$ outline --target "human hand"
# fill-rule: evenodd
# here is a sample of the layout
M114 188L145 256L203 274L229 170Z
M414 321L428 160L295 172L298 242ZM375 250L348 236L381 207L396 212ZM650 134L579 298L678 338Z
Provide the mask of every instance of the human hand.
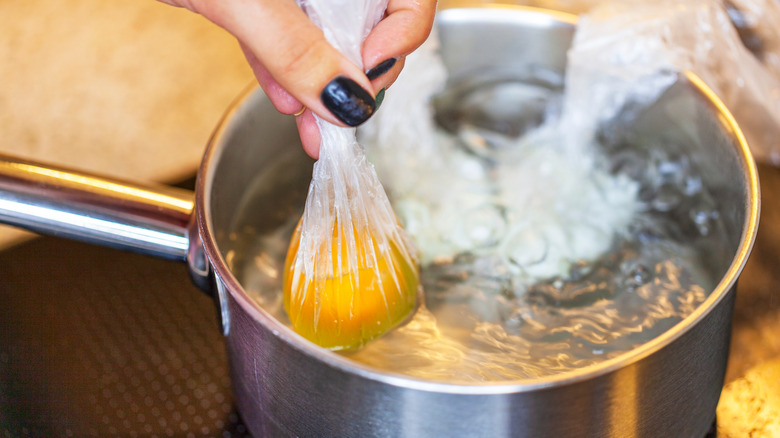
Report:
M376 108L376 95L393 83L402 69L404 57L424 42L431 30L437 0L389 0L386 15L365 39L362 50L362 61L368 72L362 71L328 43L320 29L315 26L293 0L159 0L171 5L185 8L204 16L236 37L260 85L278 111L295 116L304 150L314 158L318 158L320 138L313 113L331 123L343 126L357 126L370 118ZM348 96L346 101L337 97Z

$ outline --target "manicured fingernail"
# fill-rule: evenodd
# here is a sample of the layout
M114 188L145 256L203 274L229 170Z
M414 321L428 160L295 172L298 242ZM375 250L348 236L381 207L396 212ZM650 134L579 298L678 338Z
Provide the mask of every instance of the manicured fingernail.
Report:
M371 117L376 108L376 102L370 94L351 79L344 76L338 76L325 86L321 94L321 99L326 108L335 116L344 123L350 126L357 126L361 124Z
M373 80L381 76L389 71L397 62L397 58L390 58L380 63L366 72L366 76L371 80Z
M384 99L386 89L382 88L377 94L375 99L376 103L376 106L375 110L379 109Z

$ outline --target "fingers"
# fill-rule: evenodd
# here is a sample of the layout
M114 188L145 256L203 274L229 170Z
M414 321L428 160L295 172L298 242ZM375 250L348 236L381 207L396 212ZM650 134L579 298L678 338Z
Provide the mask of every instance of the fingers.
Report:
M242 50L260 85L263 89L271 102L279 112L286 114L295 116L296 121L302 146L306 154L315 160L319 158L320 136L318 127L311 111L306 109L302 104L279 85L270 74L259 62L255 56L241 43Z
M369 118L375 109L373 87L363 71L330 45L325 39L322 31L313 24L293 0L235 0L231 1L189 0L189 4L199 13L230 32L241 42L259 82L280 111L290 114L297 112L302 105L329 122L340 125L357 126Z
M400 73L403 64L402 59L422 44L427 38L430 33L436 8L436 0L389 0L386 17L373 29L366 39L363 45L363 63L368 69L368 73L396 60L394 64L383 74L372 77L372 91L376 92L391 85Z
M271 102L278 111L284 114L292 115L300 111L303 106L302 103L286 91L271 75L268 71L244 44L239 44L259 84L263 89Z
M358 126L370 117L376 109L376 96L395 81L404 64L404 57L424 42L430 32L437 0L389 0L386 16L370 33L363 45L363 62L368 71L363 72L327 42L321 30L315 26L293 0L159 0L165 3L186 8L203 16L233 34L238 40L252 70L274 106L282 113L295 115L304 149L313 158L318 158L320 137L314 117L315 113L328 122L343 126Z
M315 160L319 158L320 140L320 133L315 120L313 114L310 110L305 110L302 114L295 117L302 145L305 152Z

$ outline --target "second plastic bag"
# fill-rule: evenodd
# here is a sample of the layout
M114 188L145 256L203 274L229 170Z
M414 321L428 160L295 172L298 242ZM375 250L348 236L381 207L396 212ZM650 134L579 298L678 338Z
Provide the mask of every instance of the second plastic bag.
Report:
M292 239L285 264L284 305L294 330L316 344L334 350L354 349L375 338L407 319L415 309L419 284L417 263L413 245L398 221L373 167L366 159L363 149L357 142L354 128L341 128L317 118L322 140L319 159L315 164L304 212ZM307 0L298 2L312 21L322 29L329 42L357 65L362 67L360 48L364 39L383 15L387 4L387 0Z

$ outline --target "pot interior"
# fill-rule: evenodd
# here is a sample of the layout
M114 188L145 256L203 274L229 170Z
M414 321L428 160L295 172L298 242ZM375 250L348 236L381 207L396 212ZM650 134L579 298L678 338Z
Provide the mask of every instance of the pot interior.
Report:
M207 153L207 165L204 170L208 225L219 253L215 265L217 269L233 267L229 283L259 282L282 281L278 260L255 259L250 270L236 264L237 252L245 251L247 240L260 239L290 225L291 218L299 218L306 197L313 161L302 152L293 118L277 113L260 91L255 89L244 95L226 119ZM699 310L714 306L736 280L753 238L757 209L755 171L740 135L730 119L694 77L681 75L678 82L628 126L603 126L602 131L605 153L617 162L621 147L627 143L636 151L649 157L658 153L681 158L698 176L712 199L716 200L721 239L692 239L686 242L696 255L709 284ZM575 24L565 17L524 9L499 9L479 8L450 10L440 13L437 20L443 58L453 82L477 75L484 71L542 72L563 75ZM693 316L667 325L666 329L677 332L696 321ZM690 217L680 217L680 223L692 221ZM276 298L269 296L260 298L269 303ZM234 290L235 294L248 295L242 290ZM680 226L681 233L686 235L686 226Z

